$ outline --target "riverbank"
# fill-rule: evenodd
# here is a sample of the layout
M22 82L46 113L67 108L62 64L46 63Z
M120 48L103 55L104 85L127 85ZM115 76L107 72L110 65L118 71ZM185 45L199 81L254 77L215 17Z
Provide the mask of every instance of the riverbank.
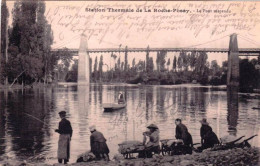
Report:
M45 85L42 83L35 83L33 84L27 85L17 84L13 84L11 87L11 84L5 85L1 85L0 83L0 90L13 90L26 89L39 88L48 87L52 87L57 85L57 83L49 84L45 84Z
M260 157L258 148L246 148L244 149L239 148L235 149L226 150L218 151L213 151L207 150L201 153L194 153L191 155L168 156L155 155L153 158L143 159L124 160L120 157L113 162L103 162L82 163L70 164L76 166L87 166L85 165L98 166L104 165L111 166L173 166L171 165L178 166L224 166L241 165L245 166L246 165L254 166L259 165L259 157Z
M153 158L141 159L134 159L128 160L124 159L121 155L117 155L114 157L114 161L98 161L82 163L71 163L66 165L75 166L105 166L103 165L110 166L173 166L229 166L236 165L251 166L255 166L260 165L259 159L260 157L259 148L245 148L243 149L239 148L234 149L217 151L206 150L201 153L194 153L190 155L168 156L154 155ZM21 162L5 161L0 161L0 165L13 166L30 166L34 165L43 166L60 166L63 164L54 164L52 165L48 164L44 164L41 162L33 164L25 161Z

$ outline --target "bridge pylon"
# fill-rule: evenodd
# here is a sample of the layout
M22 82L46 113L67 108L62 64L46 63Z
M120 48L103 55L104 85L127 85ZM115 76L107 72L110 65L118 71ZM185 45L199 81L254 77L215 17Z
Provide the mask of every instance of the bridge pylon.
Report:
M90 66L89 61L90 57L88 51L87 38L88 37L83 34L81 36L80 45L78 53L78 85L89 85L90 83Z
M229 48L228 57L228 63L227 80L227 86L230 87L239 87L239 52L237 38L237 33L236 35L235 33L230 36Z

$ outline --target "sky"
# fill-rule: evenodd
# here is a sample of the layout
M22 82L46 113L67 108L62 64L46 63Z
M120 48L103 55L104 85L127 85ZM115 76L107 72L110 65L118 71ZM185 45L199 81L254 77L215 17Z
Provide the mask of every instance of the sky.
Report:
M119 1L115 2L99 1L46 1L46 9L45 16L52 27L54 38L54 42L51 48L79 48L81 34L84 33L88 38L88 48L124 48L128 45L128 48L145 48L149 45L150 48L173 48L178 47L213 48L229 48L229 34L238 33L238 44L239 48L260 48L260 13L260 2L178 2L171 2L167 1L163 2L129 1ZM209 53L209 61L216 60L220 64L227 59L227 54L215 53ZM129 53L128 62L131 64L133 57L137 61L145 58L145 53ZM135 12L109 12L107 8L122 9L133 9ZM103 54L105 63L109 65L114 63L109 54ZM171 63L174 55L178 55L178 53L168 53L166 59L170 58ZM10 13L13 6L14 1L8 1L7 4ZM87 12L86 9L99 10L104 9L106 12ZM156 10L161 9L173 10L170 12L154 12ZM89 54L93 59L98 55L98 59L101 54ZM156 53L149 53L156 61ZM124 58L124 53L121 52L118 57ZM215 13L214 9L220 12L229 12L227 13ZM137 12L137 9L142 9L142 12ZM143 12L148 9L152 12ZM11 25L12 16L9 23ZM189 11L184 13L185 9ZM174 8L177 11L173 12Z

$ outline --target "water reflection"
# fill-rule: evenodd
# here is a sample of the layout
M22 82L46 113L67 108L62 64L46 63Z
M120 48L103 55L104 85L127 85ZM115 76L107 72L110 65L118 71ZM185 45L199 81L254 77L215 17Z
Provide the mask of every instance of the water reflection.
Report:
M22 160L29 157L42 156L50 160L44 160L48 163L55 163L57 150L58 134L53 131L58 125L59 120L58 112L64 110L68 112L68 118L71 122L73 129L73 134L71 144L71 162L75 161L78 155L83 152L90 149L90 145L89 141L90 133L88 129L90 125L95 124L98 130L102 131L107 139L112 156L116 153L120 142L127 140L142 140L142 133L150 123L155 123L159 126L161 139L168 138L174 138L175 134L175 127L174 120L177 118L182 118L193 137L194 142L200 142L199 130L200 126L199 120L206 118L219 137L230 134L250 136L254 134L259 134L259 130L260 116L259 112L251 109L254 106L259 106L259 100L255 99L245 100L240 100L239 95L235 93L230 93L220 89L213 89L209 87L175 86L128 86L120 84L116 85L108 85L92 84L89 86L61 86L56 88L44 89L7 92L0 91L0 159L7 156L13 159ZM127 108L112 112L103 112L102 103L113 102L117 102L117 95L119 91L124 91L127 103ZM25 112L43 121L41 122L24 114ZM259 146L258 140L252 140L252 145Z
M228 111L228 115L227 117L228 123L228 127L229 133L236 136L237 132L237 127L236 129L238 122L238 92L238 88L234 87L232 88L228 88L227 93L227 102L228 108L227 106Z

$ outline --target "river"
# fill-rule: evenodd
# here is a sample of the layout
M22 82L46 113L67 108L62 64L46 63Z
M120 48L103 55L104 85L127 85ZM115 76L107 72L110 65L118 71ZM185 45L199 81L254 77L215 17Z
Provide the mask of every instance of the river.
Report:
M38 163L38 159L44 159L43 162L51 164L57 162L57 152L58 134L53 131L57 128L60 120L57 112L65 110L73 128L73 134L71 144L71 158L70 163L75 162L78 155L90 149L90 133L88 127L93 124L97 125L97 130L101 131L106 138L110 151L111 158L117 153L119 143L126 140L138 140L142 141L142 133L150 123L154 123L158 125L161 139L174 138L175 134L175 128L174 119L181 118L193 137L193 143L200 142L200 125L199 120L206 118L215 132L219 137L230 135L240 136L244 135L248 137L256 134L260 135L260 111L252 109L252 107L260 107L260 103L259 99L244 99L241 94L228 95L224 87L212 87L192 85L152 86L145 86L118 84L105 85L95 84L88 86L78 86L71 84L66 84L53 88L4 91L0 91L0 162L4 160L31 160ZM102 108L102 103L111 102L115 102L119 91L123 91L126 95L127 107L124 109L111 112L104 112ZM260 139L257 137L250 141L252 145L260 147Z

